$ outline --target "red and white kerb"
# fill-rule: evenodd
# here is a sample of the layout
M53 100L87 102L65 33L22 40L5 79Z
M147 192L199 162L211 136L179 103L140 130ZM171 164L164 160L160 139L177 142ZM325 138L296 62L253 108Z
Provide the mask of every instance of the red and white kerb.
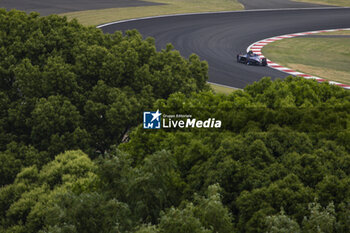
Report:
M327 30L313 31L283 35L269 38L258 41L252 44L247 48L247 52L251 50L262 58L264 58L264 57L261 51L264 46L275 41L281 40L286 38L290 38L307 35L320 33L327 32L341 31L350 30L350 28L345 28L341 29L335 29ZM328 82L331 84L337 85L350 90L350 85L348 85L337 82L326 80L319 77L314 76L296 71L286 67L284 67L267 59L267 62L269 67L289 74L295 76L303 77L307 79L314 79L319 82Z

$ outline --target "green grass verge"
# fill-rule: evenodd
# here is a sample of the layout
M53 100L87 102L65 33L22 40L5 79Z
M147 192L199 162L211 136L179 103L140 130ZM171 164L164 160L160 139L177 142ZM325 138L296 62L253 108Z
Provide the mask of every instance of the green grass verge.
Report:
M348 0L295 0L293 1L299 2L303 2L319 4L330 5L337 6L350 7L350 1Z
M263 48L262 53L268 58L274 62L292 69L305 73L313 75L333 81L337 81L346 84L350 84L350 38L291 38L274 42L269 44Z
M317 35L350 35L350 30L345 30L343 31L328 32L314 34Z
M243 5L236 0L152 0L152 2L163 3L167 5L148 6L138 7L116 8L105 9L99 10L94 10L82 11L66 13L60 14L66 16L70 19L76 18L81 23L84 25L97 25L109 22L127 19L151 16L163 15L172 14L189 13L204 12L227 11L242 10L244 9Z
M232 93L234 91L239 90L236 88L230 87L219 85L214 84L210 83L211 88L213 89L215 93L228 94Z

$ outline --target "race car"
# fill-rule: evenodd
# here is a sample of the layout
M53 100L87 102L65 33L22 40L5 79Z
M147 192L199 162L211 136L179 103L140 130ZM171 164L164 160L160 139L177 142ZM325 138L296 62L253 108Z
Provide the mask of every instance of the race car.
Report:
M267 65L267 61L266 58L260 58L259 55L255 54L251 51L247 52L249 53L243 54L237 54L237 62L249 65L258 65L265 66Z

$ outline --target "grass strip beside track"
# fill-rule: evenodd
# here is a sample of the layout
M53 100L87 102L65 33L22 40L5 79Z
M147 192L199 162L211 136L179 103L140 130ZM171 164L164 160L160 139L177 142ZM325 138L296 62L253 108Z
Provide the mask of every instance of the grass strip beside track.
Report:
M82 11L66 13L60 14L70 19L76 18L81 23L85 25L97 25L101 24L120 20L144 17L153 16L173 14L206 12L227 11L242 10L244 9L243 5L236 0L152 0L152 2L163 3L167 5L148 6L138 7L116 8L105 9L99 10L94 10Z
M229 87L221 85L217 85L212 83L209 83L211 87L214 91L215 93L228 94L232 93L233 91L240 90L238 89L233 87Z
M322 4L335 6L350 7L350 0L295 0L293 1L300 2L304 2L318 4Z
M350 35L350 30L345 30L343 31L328 32L314 34L317 35Z
M274 42L269 44L262 49L264 56L274 62L297 71L316 76L333 81L337 81L346 84L350 84L350 38L310 38L304 37L302 38L292 38Z

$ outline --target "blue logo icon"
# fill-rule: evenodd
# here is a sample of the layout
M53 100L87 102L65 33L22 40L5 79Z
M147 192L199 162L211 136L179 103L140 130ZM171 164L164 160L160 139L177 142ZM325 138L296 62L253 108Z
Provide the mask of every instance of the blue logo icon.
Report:
M160 129L161 127L161 114L158 109L156 112L144 112L143 115L143 128L146 129Z

